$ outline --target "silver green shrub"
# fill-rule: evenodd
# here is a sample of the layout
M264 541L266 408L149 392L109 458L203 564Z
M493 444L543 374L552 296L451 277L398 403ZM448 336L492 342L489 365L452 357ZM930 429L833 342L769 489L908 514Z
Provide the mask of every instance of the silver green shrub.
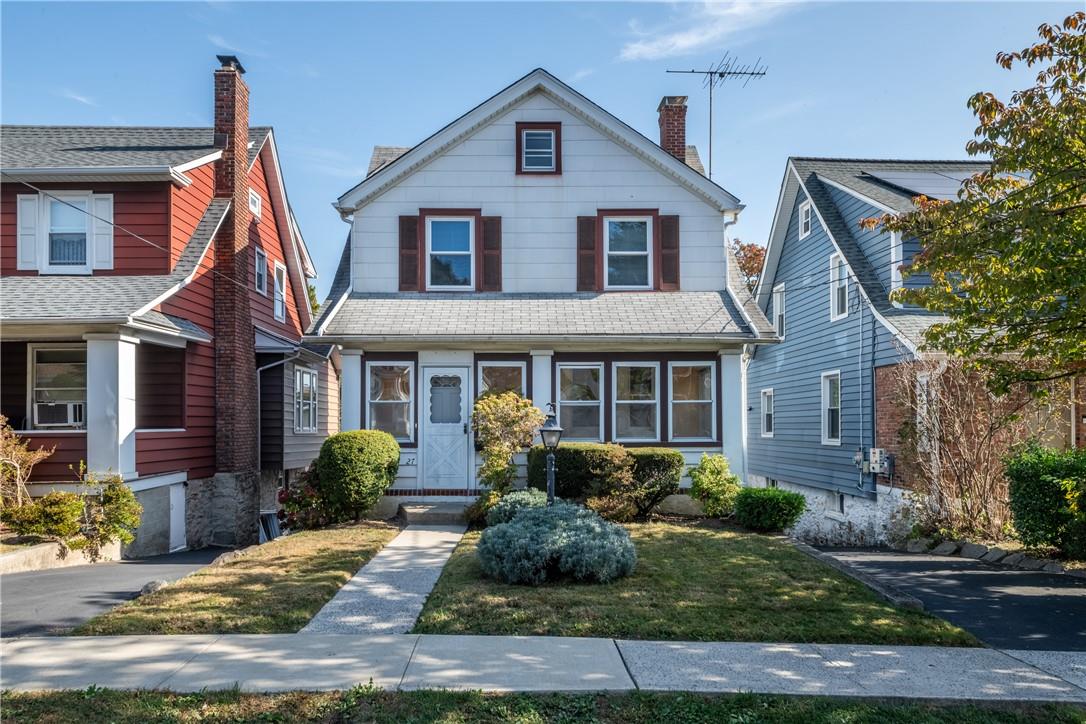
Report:
M538 508L545 507L547 502L547 495L541 491L533 489L528 489L510 492L505 495L487 512L486 521L488 527L509 522L522 510L529 508Z

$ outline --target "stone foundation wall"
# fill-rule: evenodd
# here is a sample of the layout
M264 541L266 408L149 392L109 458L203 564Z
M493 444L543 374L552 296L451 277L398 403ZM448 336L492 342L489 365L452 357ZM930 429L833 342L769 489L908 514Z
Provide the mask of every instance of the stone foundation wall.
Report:
M790 533L801 540L818 545L885 545L903 541L910 531L913 524L911 494L902 488L877 485L877 496L874 500L845 494L845 512L842 516L837 510L835 492L779 481L778 488L799 493L807 500L807 509ZM748 482L753 487L766 487L767 481L763 476L751 475Z
M193 549L204 548L213 543L213 504L214 478L204 478L186 482L186 534L188 546Z
M136 499L144 507L140 526L137 530L133 542L122 547L123 558L139 558L162 554L169 552L170 524L170 500L169 485L135 492Z
M260 506L261 479L257 473L216 473L213 478L212 507L212 544L227 546L241 546L255 544L258 540L258 517Z

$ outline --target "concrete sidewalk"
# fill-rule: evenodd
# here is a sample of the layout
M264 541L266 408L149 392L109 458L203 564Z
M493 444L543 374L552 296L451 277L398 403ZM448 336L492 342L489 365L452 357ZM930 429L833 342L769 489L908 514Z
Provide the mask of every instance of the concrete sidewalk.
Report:
M125 689L165 689L182 692L240 687L244 691L336 690L370 682L387 689L479 689L489 691L593 691L646 689L659 691L746 692L838 696L1086 702L1086 655L1075 652L1004 651L960 648L794 644L658 642L556 637L299 634L287 635L158 636L27 638L3 641L0 688L19 690L82 688L92 685Z

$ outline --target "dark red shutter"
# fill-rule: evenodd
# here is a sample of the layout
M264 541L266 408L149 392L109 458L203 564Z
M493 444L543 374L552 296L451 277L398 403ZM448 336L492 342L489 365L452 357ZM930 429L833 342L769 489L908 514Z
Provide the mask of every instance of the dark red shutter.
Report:
M399 291L420 291L420 275L421 259L419 235L419 216L400 216L399 221Z
M501 217L482 217L482 247L479 261L478 282L478 290L494 292L501 291L502 285L501 241Z
M597 248L598 242L596 232L597 220L595 216L583 216L577 218L577 291L598 291Z
M679 215L660 215L659 220L659 253L658 257L659 269L659 291L679 291L680 250Z

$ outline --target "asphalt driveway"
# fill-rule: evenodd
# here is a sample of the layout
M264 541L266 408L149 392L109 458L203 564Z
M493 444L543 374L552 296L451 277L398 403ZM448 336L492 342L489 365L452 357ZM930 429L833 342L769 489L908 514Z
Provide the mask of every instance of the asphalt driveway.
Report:
M51 635L61 633L123 602L134 598L146 583L153 580L176 580L204 566L224 551L215 547L140 559L11 574L0 576L0 637Z
M884 550L828 548L822 546L823 551L921 600L926 610L967 630L992 647L1003 649L1086 651L1086 580L1069 576L1016 570L982 563L973 559L892 552Z

